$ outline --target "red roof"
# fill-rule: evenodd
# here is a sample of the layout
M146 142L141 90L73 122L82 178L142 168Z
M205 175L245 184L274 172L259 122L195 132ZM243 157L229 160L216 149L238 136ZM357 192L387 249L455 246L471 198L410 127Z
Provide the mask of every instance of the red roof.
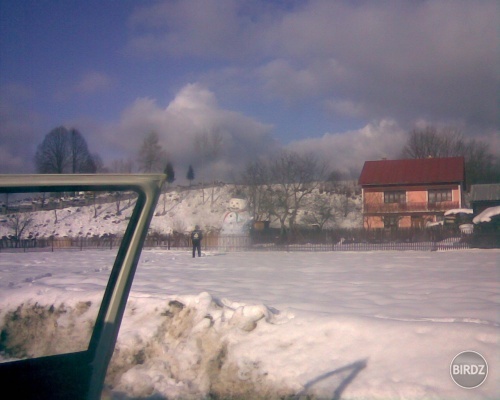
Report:
M359 184L363 186L378 185L425 184L448 183L459 183L465 181L464 157L451 157L449 158L437 158L415 159L368 161L365 162L364 166L359 179Z

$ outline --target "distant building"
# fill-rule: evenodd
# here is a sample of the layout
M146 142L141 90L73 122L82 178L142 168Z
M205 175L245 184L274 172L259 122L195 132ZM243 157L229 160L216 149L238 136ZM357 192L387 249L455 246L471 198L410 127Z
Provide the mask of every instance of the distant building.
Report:
M486 209L490 207L500 206L500 184L496 183L497 184L476 184L471 186L470 195L470 199L471 207L473 210L475 216L479 214Z
M364 225L365 229L422 227L428 224L443 220L444 212L451 209L463 208L464 202L465 176L465 165L463 157L452 157L448 158L437 158L367 161L365 163L358 182L362 188Z

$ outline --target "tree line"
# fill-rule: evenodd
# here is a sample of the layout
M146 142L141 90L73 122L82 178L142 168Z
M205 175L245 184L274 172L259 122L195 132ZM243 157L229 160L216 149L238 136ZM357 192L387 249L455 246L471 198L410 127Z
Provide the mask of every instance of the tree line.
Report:
M96 153L91 153L84 137L79 131L73 128L69 129L61 126L54 129L47 134L37 148L34 161L37 173L95 173L100 172L131 173L135 171L147 173L164 172L167 176L167 182L172 183L175 179L175 172L172 162L168 160L167 153L160 143L159 135L153 131L145 135L142 144L138 150L136 160L114 160L109 167L105 167L100 156ZM466 138L460 130L454 127L440 128L430 126L420 129L415 129L410 132L406 143L400 153L400 158L418 158L463 156L465 160L466 175L468 185L479 183L495 183L500 182L500 158L491 152L487 143L471 138ZM209 161L217 157L220 152L220 141L216 134L213 141L206 135L198 141L197 152L202 160ZM191 184L195 178L194 168L190 164L185 177ZM298 176L295 171L288 174ZM249 166L244 173L248 176ZM287 160L278 157L286 164Z
M334 223L336 218L345 217L353 210L357 185L337 171L328 170L327 165L313 154L300 154L295 152L283 151L271 157L256 159L246 165L239 177L237 184L238 194L247 199L249 209L254 221L268 221L273 218L279 221L282 235L292 234L296 231L298 220L307 225L322 230L325 225ZM400 154L400 158L418 158L464 156L465 162L467 185L478 183L500 183L500 159L490 151L487 143L467 138L456 128L438 128L430 126L422 129L416 129L410 132L407 141ZM38 173L95 173L102 172L133 173L134 161L115 161L110 168L105 168L99 155L91 152L84 137L78 130L58 126L47 134L37 148L34 160ZM148 173L163 172L167 175L166 183L171 184L175 179L174 165L169 160L156 132L151 132L145 136L137 154L138 171ZM12 226L15 236L21 236L29 222L29 217L13 216ZM207 153L201 158L209 160L217 156L220 143L215 139L207 148ZM121 212L122 193L115 193L117 215ZM190 183L195 179L194 169L190 164L186 176ZM320 196L324 190L335 196ZM164 195L164 213L166 208Z
M465 168L467 184L496 183L500 183L500 158L491 152L487 143L471 138L467 139L460 130L454 127L447 127L439 129L433 126L412 130L401 153L401 158L455 157L460 156L465 158Z
M34 161L36 172L42 174L58 174L101 173L105 172L120 173L134 173L134 160L114 160L109 167L105 167L100 156L96 153L92 154L83 135L77 129L60 126L50 131L38 146L35 154ZM164 172L167 176L166 183L172 183L175 179L175 173L173 165L167 158L167 154L159 142L159 135L153 131L146 135L138 151L137 160L139 172L147 173ZM191 164L188 169L186 177L190 182L196 178Z

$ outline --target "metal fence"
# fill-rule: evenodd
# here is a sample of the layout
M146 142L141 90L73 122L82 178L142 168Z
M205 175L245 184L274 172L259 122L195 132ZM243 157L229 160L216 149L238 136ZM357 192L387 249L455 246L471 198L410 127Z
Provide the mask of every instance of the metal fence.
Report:
M205 247L206 250L221 251L258 251L315 252L338 251L401 251L409 250L420 251L443 251L465 249L471 248L470 243L466 238L459 237L451 238L438 242L387 242L383 243L353 242L345 241L325 243L309 242L296 243L279 241L263 243L255 243L250 236L240 236L222 237L218 236L218 243L213 243Z
M202 242L202 250L207 251L221 251L225 252L244 251L294 251L311 252L334 251L375 251L379 250L392 251L412 250L417 251L441 251L471 248L470 242L470 236L462 235L450 237L437 241L411 241L407 240L389 241L374 240L370 241L343 237L339 240L332 236L312 236L308 238L302 236L300 240L285 240L280 236L276 237L271 235L267 237L250 235L222 235L215 233L207 233ZM102 236L104 237L50 238L17 240L5 238L0 239L0 252L21 252L46 251L100 249L107 250L117 249L121 242L121 237L113 236ZM190 249L192 245L188 235L182 234L157 235L146 238L144 248L155 248L185 250Z
M296 244L260 247L254 245L253 250L286 251L290 252L295 251L309 252L330 251L346 251L350 252L369 251L406 251L410 250L417 251L443 251L465 249L471 248L470 244L459 240L452 242L426 242L404 243L353 243L326 245L327 244Z

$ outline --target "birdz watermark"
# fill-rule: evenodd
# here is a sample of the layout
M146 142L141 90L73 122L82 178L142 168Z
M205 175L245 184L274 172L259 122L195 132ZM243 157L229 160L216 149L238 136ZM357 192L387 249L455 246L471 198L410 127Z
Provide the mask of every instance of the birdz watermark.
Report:
M455 356L450 365L450 373L453 380L460 387L467 389L471 389L479 387L485 380L488 374L488 365L484 357L480 354L474 351L464 351Z

